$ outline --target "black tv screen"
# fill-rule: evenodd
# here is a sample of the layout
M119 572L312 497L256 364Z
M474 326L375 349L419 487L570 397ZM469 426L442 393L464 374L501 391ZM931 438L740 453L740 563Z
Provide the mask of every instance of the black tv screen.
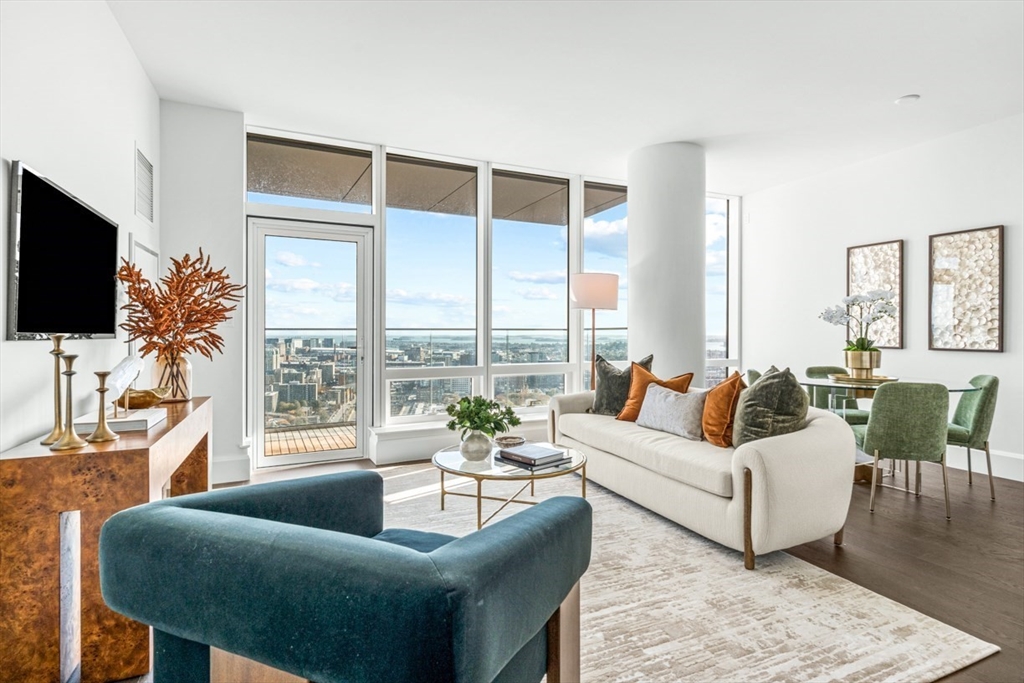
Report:
M112 338L116 335L118 246L118 225L20 162L12 163L12 175L9 264L8 339L38 339L52 333L64 333L84 338Z

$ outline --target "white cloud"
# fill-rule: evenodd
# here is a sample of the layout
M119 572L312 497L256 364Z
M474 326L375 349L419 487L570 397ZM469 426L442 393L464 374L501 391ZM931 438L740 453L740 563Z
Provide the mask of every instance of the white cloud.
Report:
M387 290L387 302L401 304L425 306L459 307L472 304L471 300L464 296L432 292L410 292L400 289Z
M307 293L318 294L329 297L338 302L354 301L355 289L352 284L343 282L333 283L324 283L308 278L295 278L293 279L278 280L266 283L266 288L273 291L288 293Z
M566 281L566 275L565 271L554 271L532 272L512 271L508 273L508 278L514 281L535 284L564 284Z
M554 300L558 299L560 295L557 293L552 291L546 287L542 287L540 288L530 288L514 290L514 294L528 300Z
M710 245L721 239L726 238L728 222L725 215L720 213L708 213L706 216L706 245Z
M273 277L269 268L265 268L265 279L269 280Z
M584 251L599 253L616 258L627 258L627 218L623 217L612 221L584 219Z
M275 259L276 263L288 267L297 267L309 265L304 257L295 253L286 251L281 251L276 254Z
M724 250L710 250L706 252L706 275L725 275L727 263L727 252Z

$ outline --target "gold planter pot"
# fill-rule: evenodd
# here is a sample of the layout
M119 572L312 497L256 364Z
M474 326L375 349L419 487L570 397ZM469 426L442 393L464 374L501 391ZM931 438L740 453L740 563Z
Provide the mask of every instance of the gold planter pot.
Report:
M880 367L881 355L881 351L845 351L845 364L849 371L850 377L858 379L864 379L873 377L873 370Z

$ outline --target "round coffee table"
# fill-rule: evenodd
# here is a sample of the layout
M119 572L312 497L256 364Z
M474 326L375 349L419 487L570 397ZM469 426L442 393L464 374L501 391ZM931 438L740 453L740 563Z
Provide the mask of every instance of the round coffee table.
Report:
M517 498L529 486L530 496L534 495L534 485L537 480L562 476L577 471L581 471L581 496L586 499L586 455L578 450L565 448L566 454L572 458L571 462L548 468L533 471L493 460L497 449L483 461L466 461L459 451L459 446L452 446L436 452L432 458L432 463L440 472L440 481L441 509L445 510L445 499L446 495L475 498L477 503L477 529L481 528L510 503L533 505L537 502ZM521 488L508 498L483 495L482 486L485 480L524 482ZM445 473L471 478L475 481L475 494L463 493L445 489ZM501 506L484 520L482 514L482 503L483 499L503 502Z

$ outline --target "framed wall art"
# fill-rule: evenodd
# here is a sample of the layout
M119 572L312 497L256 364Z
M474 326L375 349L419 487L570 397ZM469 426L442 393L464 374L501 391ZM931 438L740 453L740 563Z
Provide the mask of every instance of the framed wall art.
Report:
M933 350L984 351L997 352L1003 351L1003 225L932 235L929 240L929 348Z
M888 290L896 293L892 303L898 308L895 318L885 318L872 324L871 335L877 348L903 348L903 240L892 241L855 246L847 248L847 295L862 294L875 290Z

